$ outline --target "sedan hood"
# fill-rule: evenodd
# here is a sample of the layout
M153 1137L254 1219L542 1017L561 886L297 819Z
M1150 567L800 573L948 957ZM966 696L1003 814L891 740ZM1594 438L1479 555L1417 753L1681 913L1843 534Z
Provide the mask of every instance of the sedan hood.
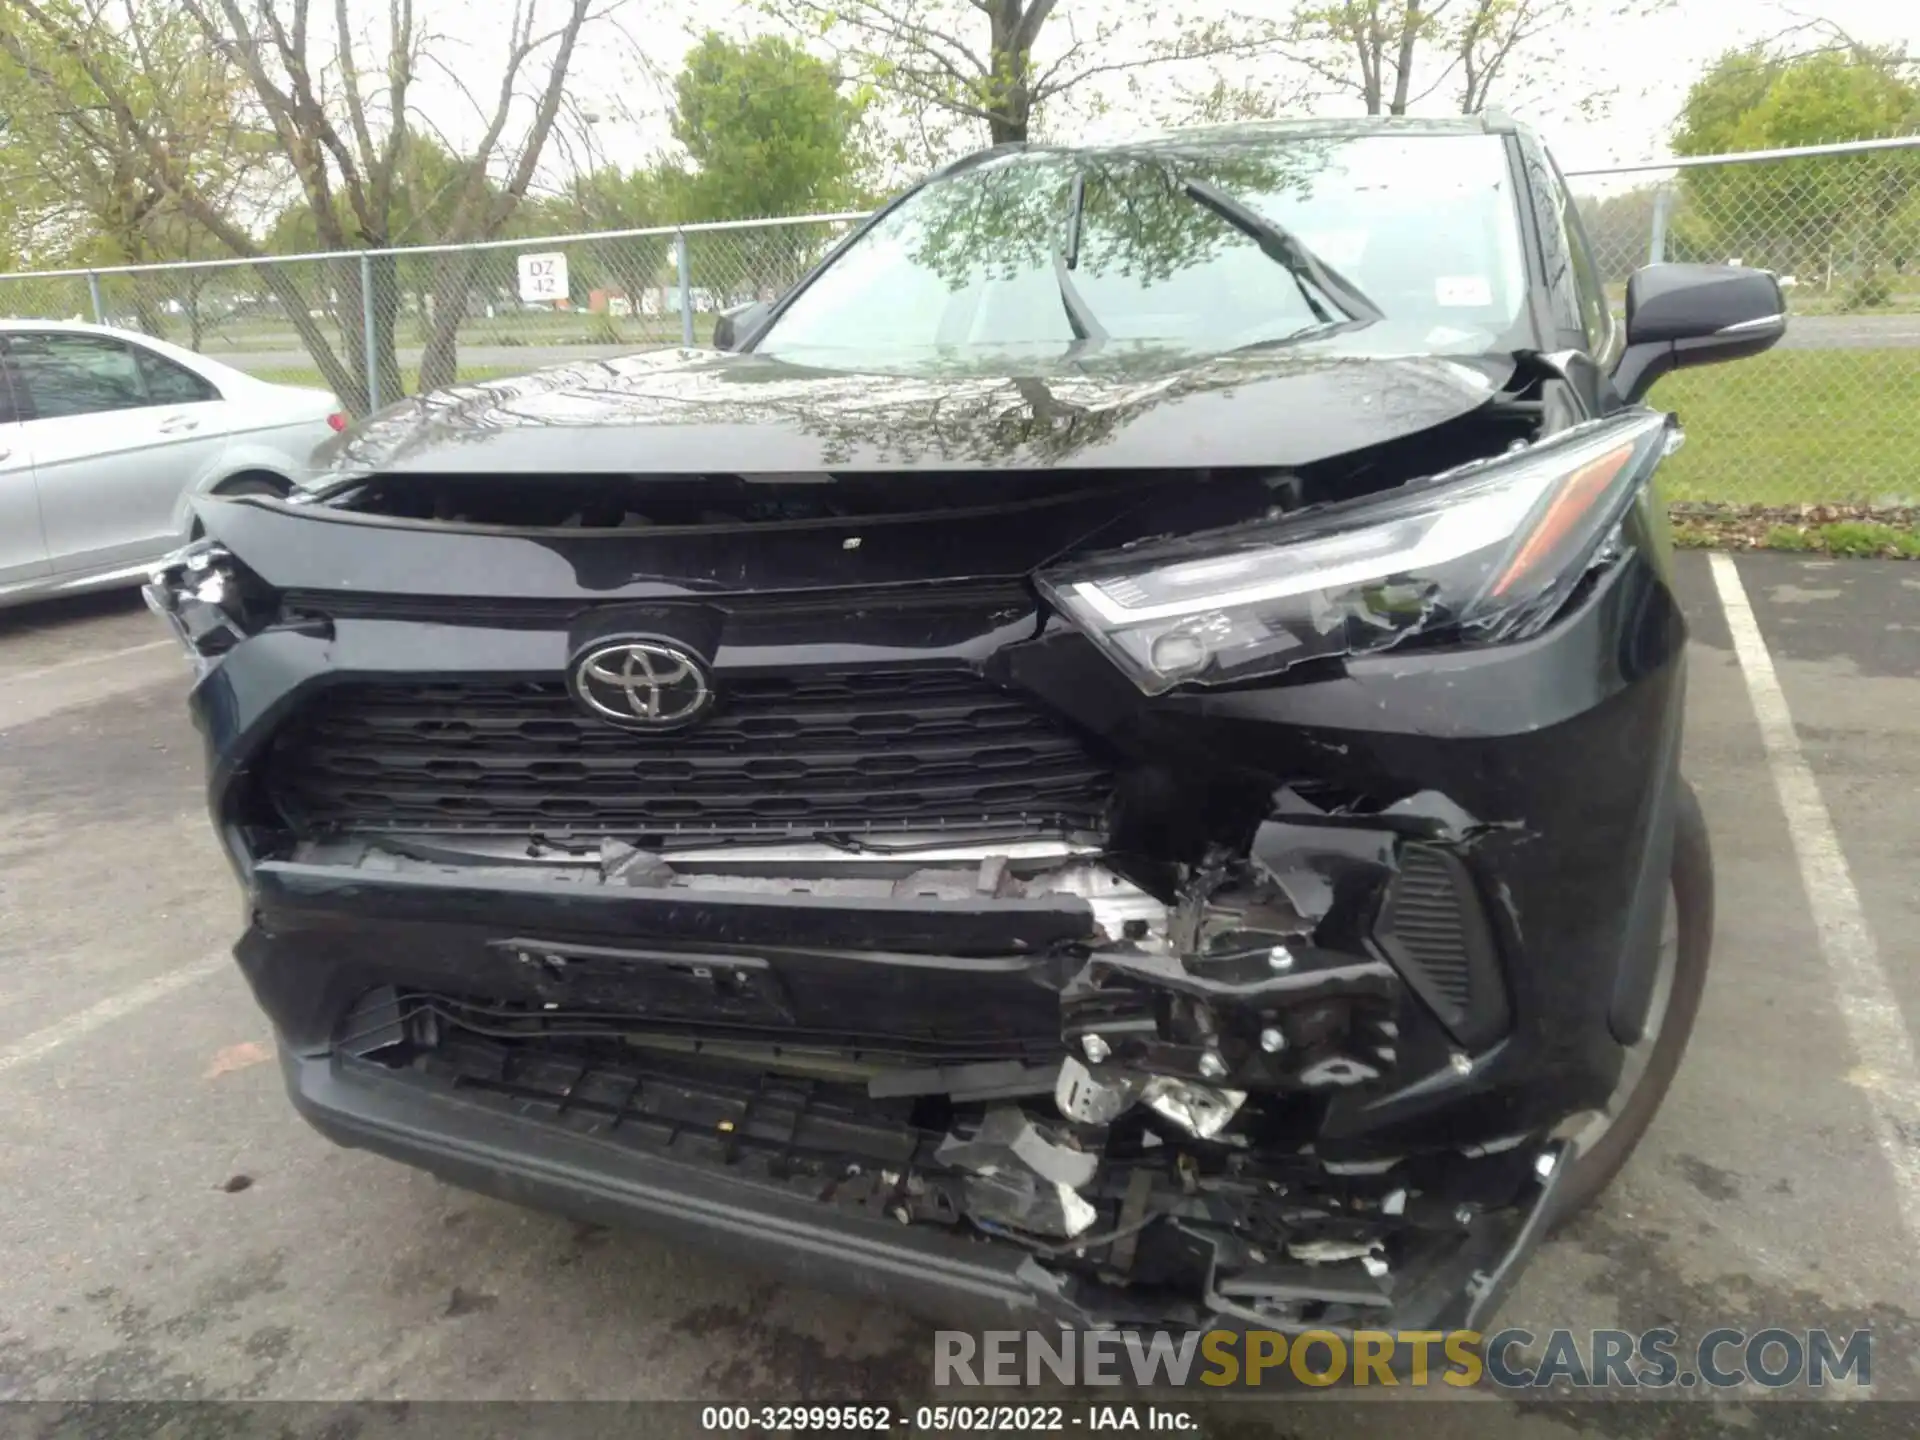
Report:
M682 350L584 362L416 397L379 413L333 447L324 481L369 474L731 474L793 477L813 472L1159 469L1177 467L1298 466L1426 430L1485 404L1514 373L1513 357L1365 356L1294 348L1205 357L1148 355L1104 359L1098 370L1019 376L916 369L903 373L857 373L800 366L770 356Z

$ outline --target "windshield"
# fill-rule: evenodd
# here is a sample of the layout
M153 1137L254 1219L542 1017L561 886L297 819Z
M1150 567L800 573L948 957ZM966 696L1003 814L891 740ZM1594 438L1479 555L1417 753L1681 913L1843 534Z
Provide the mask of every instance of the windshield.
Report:
M928 355L962 363L994 355L1051 353L1130 344L1212 352L1327 333L1326 314L1345 315L1242 228L1195 199L1187 182L1210 186L1289 234L1378 307L1384 320L1338 326L1345 337L1364 330L1364 347L1404 353L1463 353L1498 348L1522 312L1526 283L1504 141L1493 134L1289 135L1119 151L1018 153L986 161L926 185L846 249L782 314L754 349L805 363L833 366ZM1097 322L1094 341L1076 334L1075 315ZM1080 224L1068 224L1077 192Z

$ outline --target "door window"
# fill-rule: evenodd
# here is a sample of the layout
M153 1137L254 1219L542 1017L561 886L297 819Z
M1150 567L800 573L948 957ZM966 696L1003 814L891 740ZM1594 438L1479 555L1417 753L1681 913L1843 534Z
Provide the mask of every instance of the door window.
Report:
M144 347L131 346L152 404L167 405L199 403L219 399L219 394L211 384L184 367Z
M1590 355L1604 365L1612 359L1616 339L1613 313L1577 205L1556 164L1554 171L1562 227L1572 263L1572 282Z
M143 407L151 403L143 374L130 348L122 342L102 336L48 332L13 332L4 338L15 379L22 387L34 418L55 418Z

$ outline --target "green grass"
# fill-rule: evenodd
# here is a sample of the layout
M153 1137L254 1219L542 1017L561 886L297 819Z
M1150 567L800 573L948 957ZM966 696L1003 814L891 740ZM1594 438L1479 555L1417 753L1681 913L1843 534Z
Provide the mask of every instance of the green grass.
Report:
M1877 522L1846 521L1812 526L1774 526L1764 536L1766 549L1815 552L1846 557L1920 559L1920 533Z
M1776 351L1736 362L1675 373L1656 385L1650 403L1679 414L1689 441L1664 469L1670 499L1771 505L1828 502L1913 503L1920 495L1920 349L1859 350Z
M463 320L458 335L460 345L508 348L577 345L629 345L642 348L680 343L681 329L678 315L616 317L579 311L503 312L493 317ZM218 360L231 352L300 351L299 335L284 320L258 319L210 326L202 333L199 350ZM402 317L396 327L395 343L403 351L416 351L426 344L427 332L411 317ZM191 340L185 324L177 317L162 316L163 338L185 345ZM716 316L708 312L695 312L693 328L696 345L709 342ZM331 322L323 322L323 329L333 335ZM357 345L357 330L350 341Z

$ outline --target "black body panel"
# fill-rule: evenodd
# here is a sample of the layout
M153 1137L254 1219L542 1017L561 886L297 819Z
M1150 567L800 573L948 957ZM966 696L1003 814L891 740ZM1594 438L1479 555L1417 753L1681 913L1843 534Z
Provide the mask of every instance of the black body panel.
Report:
M1583 1141L1562 1138L1611 1099L1654 992L1680 782L1685 641L1654 472L1671 432L1612 392L1606 337L1586 335L1544 151L1504 124L1491 163L1512 184L1526 294L1495 355L1399 354L1390 317L1212 354L1078 342L1048 361L828 372L757 354L664 353L573 365L406 400L327 447L324 481L290 500L201 501L206 543L148 590L194 656L212 816L246 898L239 966L275 1029L293 1102L322 1132L504 1197L664 1228L940 1313L1085 1325L1264 1323L1280 1329L1481 1325L1543 1234ZM1209 645L1254 656L1243 668L1194 668ZM1483 125L1407 122L1408 136Z
M418 397L386 411L343 442L333 460L340 473L534 475L556 471L555 454L565 455L563 473L679 475L1031 470L1139 471L1175 467L1299 466L1433 428L1486 402L1513 374L1513 361L1486 357L1379 359L1289 351L1254 351L1214 357L1152 353L1016 379L990 375L939 378L814 370L762 355L681 351L578 364Z
M1446 1070L1451 1037L1436 1023L1411 1081L1392 1093L1332 1103L1321 1148L1379 1154L1412 1143L1476 1143L1599 1102L1619 1067L1608 1015L1632 938L1658 922L1665 872L1643 867L1643 855L1663 853L1677 772L1684 624L1661 572L1632 556L1546 636L1511 646L1356 658L1331 678L1235 692L1141 697L1080 635L1059 625L994 650L984 670L1113 761L1125 797L1168 790L1262 796L1304 780L1363 795L1442 794L1480 826L1462 854L1484 904L1511 1004L1510 1029L1466 1078ZM202 682L194 698L213 764L213 809L253 890L254 927L242 951L257 989L282 1032L319 1045L354 986L325 979L337 969L366 984L386 977L440 983L466 972L484 993L500 963L486 942L523 933L581 941L801 947L920 954L1038 956L1054 941L1087 936L1086 910L1065 897L966 906L906 899L871 908L797 897L790 902L609 890L540 879L393 876L257 861L244 836L263 818L262 759L283 718L329 687L383 676L415 681L428 654L472 684L557 670L568 651L563 629L340 620L329 639L286 632L256 636ZM1019 965L974 995L988 1013L1014 995L1031 1018L1056 1003ZM823 641L786 652L786 673L838 672L850 649ZM925 1024L952 1003L939 989L886 1023ZM780 964L796 994L816 983L815 959ZM730 678L724 628L715 669L723 689ZM910 606L900 623L923 635L924 613ZM1178 842L1161 826L1132 847ZM885 608L867 602L865 623L883 625ZM941 654L985 648L983 636ZM963 977L977 962L953 960Z

